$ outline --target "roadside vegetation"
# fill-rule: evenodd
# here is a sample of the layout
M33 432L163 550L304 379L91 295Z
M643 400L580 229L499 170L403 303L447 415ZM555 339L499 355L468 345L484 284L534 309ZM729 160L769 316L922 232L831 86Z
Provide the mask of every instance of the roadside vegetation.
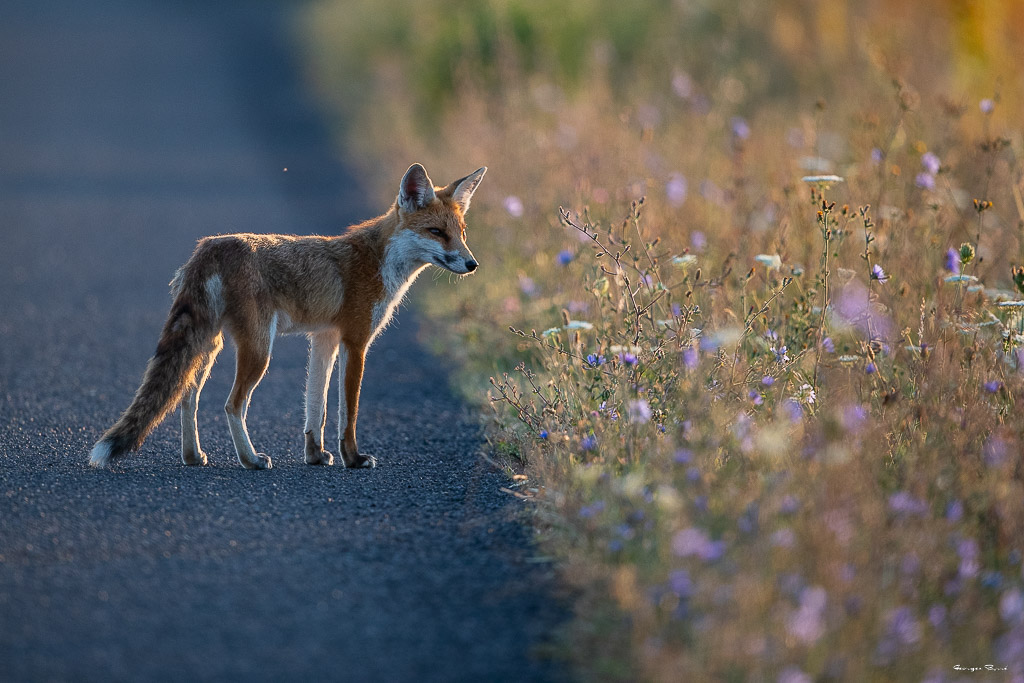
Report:
M362 166L369 187L387 201L407 163L420 160L438 181L488 164L490 170L473 203L468 241L481 263L480 273L456 285L420 289L438 347L461 363L461 389L495 414L490 438L518 475L510 488L534 508L546 548L580 596L564 650L587 679L811 681L816 680L1024 680L1024 418L1024 181L1023 10L1017 2L666 1L619 2L320 0L311 6L306 26L311 74L339 117L339 145ZM958 669L987 665L997 671L962 674Z

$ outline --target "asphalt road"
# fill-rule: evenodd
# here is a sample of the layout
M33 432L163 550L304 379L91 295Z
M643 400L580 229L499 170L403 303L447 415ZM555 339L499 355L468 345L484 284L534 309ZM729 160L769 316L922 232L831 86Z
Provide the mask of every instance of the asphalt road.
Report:
M86 465L89 447L129 403L168 309L167 282L202 235L238 231L328 234L385 208L366 206L353 180L332 157L333 146L299 80L287 35L293 6L267 2L0 1L0 676L1 680L543 680L560 677L556 665L535 655L564 614L551 595L554 585L510 499L498 490L505 479L480 463L481 436L472 415L448 392L444 367L417 343L415 317L406 309L369 352L360 419L360 445L379 459L375 471L304 466L302 429L306 342L302 337L279 338L268 375L256 391L248 422L256 448L273 456L273 471L247 472L235 460L222 408L233 375L233 352L224 351L202 396L199 433L212 464L196 469L180 464L178 415L168 419L139 452L111 471L95 471ZM456 285L423 277L417 287L457 286L472 297L472 277ZM329 415L337 415L334 382Z

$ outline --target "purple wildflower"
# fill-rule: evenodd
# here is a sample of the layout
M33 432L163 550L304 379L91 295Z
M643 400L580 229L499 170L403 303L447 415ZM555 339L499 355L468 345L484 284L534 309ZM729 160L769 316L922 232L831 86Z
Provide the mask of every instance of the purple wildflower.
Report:
M511 217L517 218L522 217L524 213L524 207L523 203L519 197L512 195L505 197L504 203L504 207Z
M1013 588L1005 592L1001 597L999 607L1002 618L1008 624L1019 624L1024 623L1024 596L1019 588Z
M590 519L601 513L605 509L605 504L603 500L598 500L591 504L581 507L578 514L582 519Z
M880 164L884 158L882 150L878 148L873 148L871 152L871 158L872 162L876 164Z
M691 235L691 245L695 251L703 252L707 245L707 239L705 235L702 231L694 231Z
M927 513L928 507L926 503L905 491L899 491L890 495L888 502L889 509L898 516L904 516L923 515Z
M961 271L961 258L958 249L951 247L947 250L945 265L945 269L955 275L959 275Z
M773 546L784 548L792 548L796 541L796 537L794 532L789 527L784 527L774 532L770 539Z
M690 346L683 350L682 356L684 365L687 369L692 370L696 368L699 363L699 352L695 347Z
M768 375L763 377L761 381L762 385L767 386L771 386L776 382L773 376Z
M938 157L933 152L926 152L921 159L922 165L927 173L932 176L938 174L941 167L941 163Z
M557 256L557 260L559 264L563 266L567 266L573 259L573 255L571 251L567 249L563 249Z
M1003 577L998 571L987 571L982 574L981 581L982 586L991 590L998 590L1003 585Z
M789 666L781 671L777 679L776 683L813 683L812 677L796 666Z
M995 468L1001 466L1007 462L1011 455L1011 448L1007 441L1000 436L996 435L987 439L983 447L982 453L987 466Z
M965 538L958 543L957 548L957 552L960 558L959 573L959 577L967 579L972 578L978 575L981 567L979 557L980 552L978 542L972 538Z
M824 351L828 353L835 353L835 346L833 340L829 337L825 337L822 341L821 345Z
M817 586L803 588L800 594L800 607L790 615L787 621L787 629L792 636L803 643L814 643L825 633L824 612L827 601L827 594L824 588Z
M784 400L781 405L783 410L790 421L795 424L801 421L803 416L803 410L800 404L796 401L790 398Z
M798 510L800 504L798 499L792 495L786 495L782 500L780 504L780 512L787 515L792 514Z
M703 530L693 527L689 527L676 533L672 540L671 545L674 554L679 557L685 557L698 555L701 551L711 541Z
M940 604L934 604L929 610L928 618L934 629L939 629L944 624L947 614L947 610L945 606Z
M541 430L539 434L540 438L545 440L548 439L549 434L547 430Z
M909 607L900 607L887 612L887 634L893 638L898 644L907 646L916 644L920 640L921 634L921 628Z
M893 333L893 324L879 303L872 301L869 290L857 280L853 279L841 289L835 303L835 312L842 321L857 328L861 333L872 338L884 340L890 338Z
M876 280L880 282L886 282L889 278L879 264L875 264L872 268L871 273L871 279Z
M589 451L595 449L597 445L597 438L593 435L588 435L582 439L580 443L580 447L585 451Z
M681 314L681 306L677 303L672 303L671 307L671 311L674 317L679 317Z
M534 297L538 295L540 290L533 280L529 277L523 274L519 274L519 285L522 293L529 297Z
M964 509L963 503L959 500L953 500L947 504L945 515L948 521L953 522L958 522L963 517Z
M670 590L676 595L681 598L689 598L693 593L694 589L694 585L689 573L684 569L678 569L671 572L668 577L668 585Z
M748 393L748 397L755 405L759 406L763 404L763 398L759 392L755 390L751 389Z
M934 176L927 173L918 173L915 178L915 183L917 186L927 190L933 190L935 186L935 180Z
M997 393L1002 385L1001 381L995 380L990 380L992 381L985 382L983 386L986 392L991 393Z
M674 462L678 464L687 464L691 462L693 455L692 450L683 448L676 451L673 457Z
M859 404L849 404L844 407L840 417L840 422L846 431L858 431L866 421L868 416L867 411L863 405Z
M993 100L989 98L985 98L980 101L979 106L980 110L985 114L991 114L994 110L995 104Z
M636 365L638 361L637 356L632 353L628 352L623 352L618 355L619 360L627 365L632 366Z
M699 468L692 466L687 469L687 479L691 482L695 482L701 480L701 474Z
M586 358L587 362L592 366L599 366L603 365L607 362L606 358L602 355L594 354L588 354Z
M688 184L686 178L681 174L677 173L673 173L666 185L666 192L667 198L670 204L675 207L679 207L685 202L688 189Z
M873 362L869 362L865 367L865 373L869 375L873 374L878 370Z
M746 121L741 117L733 117L731 120L731 129L734 136L740 140L745 140L749 138L751 130Z

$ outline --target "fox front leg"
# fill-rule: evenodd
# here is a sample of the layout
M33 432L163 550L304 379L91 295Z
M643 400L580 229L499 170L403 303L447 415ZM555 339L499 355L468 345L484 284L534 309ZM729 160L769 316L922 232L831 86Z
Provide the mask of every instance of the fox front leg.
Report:
M373 456L359 453L356 436L356 428L360 389L364 366L366 348L362 345L346 343L340 364L343 371L339 376L340 393L339 422L344 425L340 446L344 465L348 468L372 468L376 466L376 460Z

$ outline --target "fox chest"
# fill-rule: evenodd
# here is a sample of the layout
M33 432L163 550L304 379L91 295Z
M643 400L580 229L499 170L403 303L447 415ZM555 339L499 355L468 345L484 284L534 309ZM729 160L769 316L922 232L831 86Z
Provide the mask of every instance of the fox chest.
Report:
M404 298L409 288L416 278L427 266L423 265L406 273L400 278L384 278L384 288L383 296L373 304L371 312L371 341L386 327L391 320L397 308Z

